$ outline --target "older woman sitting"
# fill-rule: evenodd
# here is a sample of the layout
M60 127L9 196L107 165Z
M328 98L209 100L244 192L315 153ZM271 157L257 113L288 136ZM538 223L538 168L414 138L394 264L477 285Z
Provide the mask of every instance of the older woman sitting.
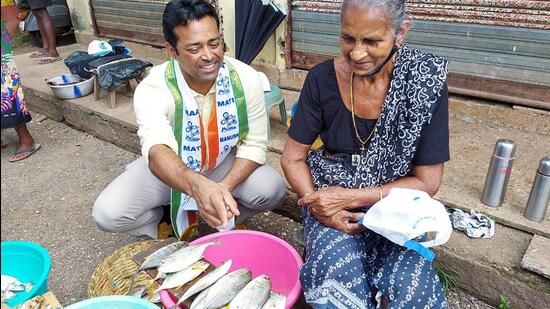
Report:
M302 211L307 258L301 270L301 280L307 302L315 308L375 308L376 294L381 293L389 302L390 308L446 308L445 296L431 263L415 252L397 245L357 224L366 208L383 198L391 188L410 188L424 191L433 196L440 186L445 162L449 160L448 126L447 61L439 57L409 48L403 43L411 23L405 17L404 0L344 0L341 13L340 47L342 55L318 65L310 70L303 87L296 116L292 121L282 159L282 166L288 180L300 197L299 204L303 206ZM311 145L319 135L325 146L308 154Z

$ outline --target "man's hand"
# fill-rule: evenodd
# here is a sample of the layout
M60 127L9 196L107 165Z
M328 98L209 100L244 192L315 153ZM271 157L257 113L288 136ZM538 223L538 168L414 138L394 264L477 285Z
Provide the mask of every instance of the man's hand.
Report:
M323 188L307 195L298 200L298 205L302 206L307 205L311 212L317 216L330 217L342 210L356 208L355 201L352 189L348 189L340 187L331 187L327 188Z
M364 213L358 212L350 212L346 210L342 210L337 212L333 215L328 217L323 216L319 216L314 213L314 215L319 222L327 226L344 232L348 234L356 234L365 231L366 227L358 223L356 223L364 217Z
M238 216L240 214L238 210L237 204L230 192L228 190L217 183L197 173L191 188L190 196L195 199L200 214L205 221L210 227L215 228L220 226L227 227L228 219L234 215Z

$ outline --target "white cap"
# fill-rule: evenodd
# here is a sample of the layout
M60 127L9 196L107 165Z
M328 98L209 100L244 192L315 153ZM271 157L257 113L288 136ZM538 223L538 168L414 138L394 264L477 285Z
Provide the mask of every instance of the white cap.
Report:
M389 195L372 206L367 212L361 223L371 230L385 237L391 241L397 244L414 250L429 260L432 261L435 254L426 248L446 243L450 238L452 231L452 226L449 217L445 208L440 202L431 198L426 192L410 189L395 188L390 190ZM435 232L435 238L421 243L416 243L413 239L428 232Z
M96 40L94 40L89 44L88 49L88 53L89 55L102 56L107 54L113 52L113 50L112 46L108 43L104 41Z

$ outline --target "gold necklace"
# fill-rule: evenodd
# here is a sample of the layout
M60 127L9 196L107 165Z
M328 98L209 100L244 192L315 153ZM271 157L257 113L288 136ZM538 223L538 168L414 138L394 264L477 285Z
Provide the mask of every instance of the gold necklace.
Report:
M361 155L365 153L363 152L366 150L365 146L372 137L374 132L376 128L376 123L375 125L368 136L365 140L362 140L360 136L356 125L355 116L354 104L353 91L353 80L354 74L352 70L350 78L350 94L351 108L353 125L357 141L359 142L361 146L360 147Z

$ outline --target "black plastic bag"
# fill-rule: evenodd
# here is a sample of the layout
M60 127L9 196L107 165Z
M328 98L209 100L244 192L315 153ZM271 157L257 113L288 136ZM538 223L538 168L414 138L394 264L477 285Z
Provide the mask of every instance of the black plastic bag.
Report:
M152 64L138 59L133 59L131 58L117 61L100 66L97 68L100 87L109 91L111 91L126 81L134 78L138 76L142 73L145 68L152 66Z
M86 80L92 77L92 74L85 70L86 66L91 62L99 58L98 56L90 55L86 52L80 51L75 51L67 57L64 61L64 63L69 69L72 74L76 75L82 79Z
M115 54L122 54L126 48L124 42L124 41L117 39L110 39L108 42L111 46L112 47Z
M115 61L127 58L131 58L130 56L126 56L121 54L116 54L118 55L108 56L104 56L97 59L93 60L86 65L85 68L86 70L91 71L96 69L102 65Z

